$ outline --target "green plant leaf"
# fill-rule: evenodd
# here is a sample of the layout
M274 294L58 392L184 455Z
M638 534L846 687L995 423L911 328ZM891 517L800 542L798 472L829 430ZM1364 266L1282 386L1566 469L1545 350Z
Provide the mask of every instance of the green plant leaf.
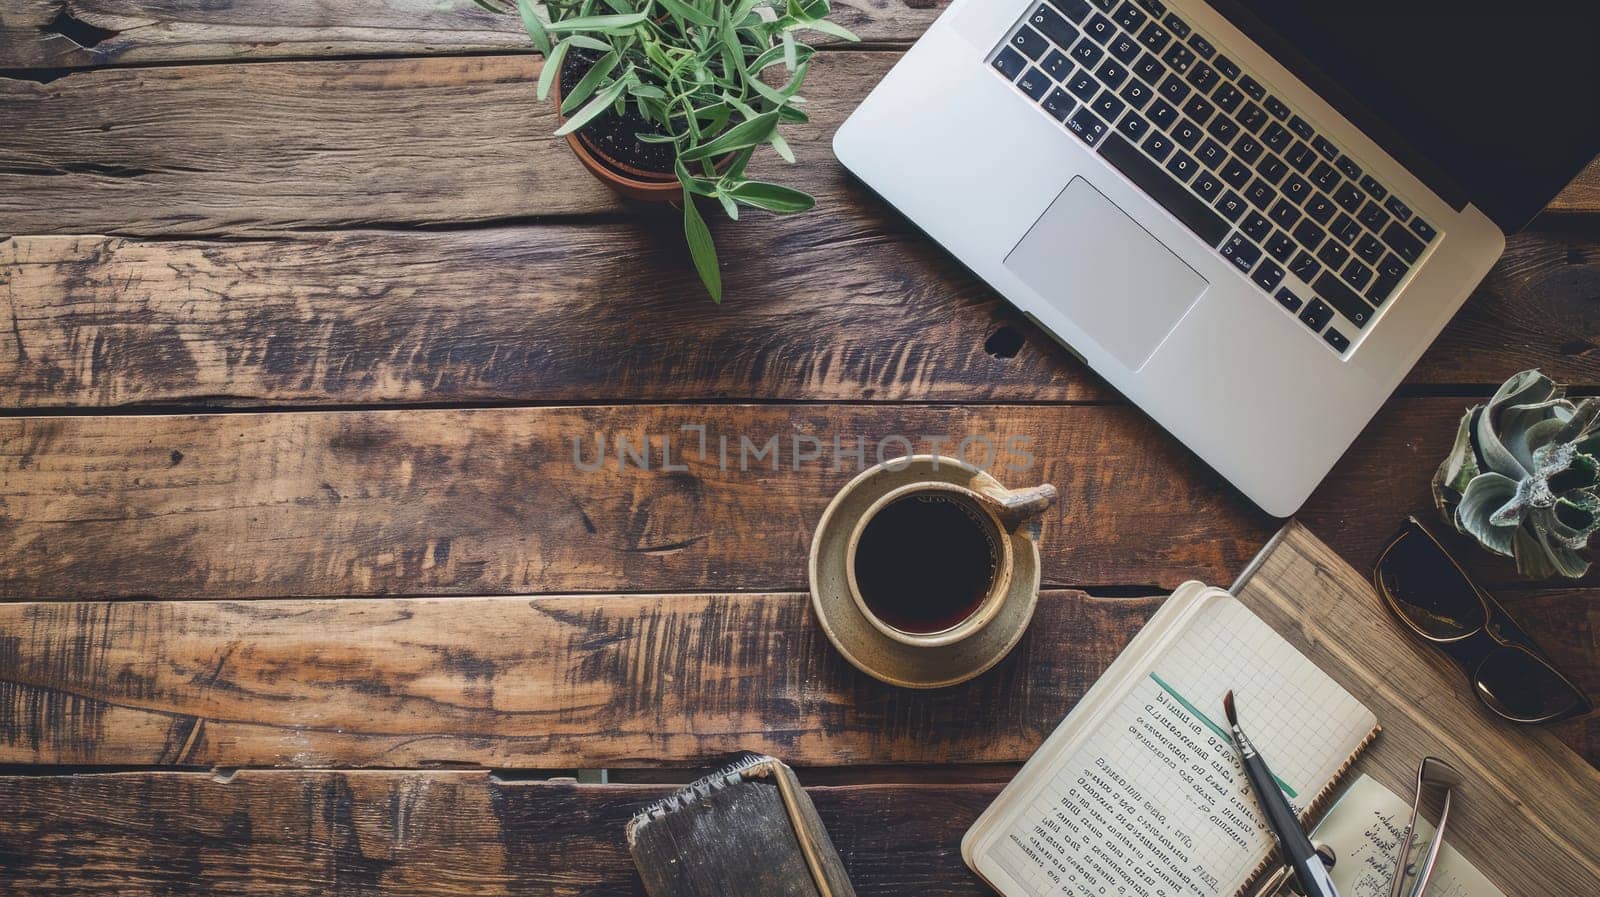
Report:
M532 0L516 0L516 5L526 31L535 47L540 53L548 55L551 51L551 42L545 27L533 8Z
M816 203L811 195L795 189L776 184L754 181L746 181L737 184L728 191L738 202L758 208L778 213L793 213L811 209Z
M619 61L619 55L614 51L600 58L563 98L561 108L562 114L569 114L587 99L605 79L611 75ZM558 136L563 132L557 131Z
M798 66L798 54L795 41L792 31L782 31L781 39L783 55L786 67L792 72Z
M555 44L551 51L546 57L536 86L536 95L539 100L545 100L556 77L562 66L565 57L571 45L570 39Z
M818 18L806 21L799 25L799 29L815 31L850 42L859 42L859 37L844 27L827 20Z
M684 223L686 239L694 265L704 285L714 302L720 304L722 297L722 285L716 250L708 228L696 207L693 194L685 186L684 195Z
M685 151L682 156L686 161L717 156L731 151L765 143L775 129L778 121L778 112L772 111L743 122L730 128L714 139Z
M633 13L618 15L604 15L582 16L551 23L548 27L549 32L591 31L609 34L623 34L647 19L647 12L641 11ZM529 0L519 0L519 4L526 3Z
M714 196L719 200L725 212L731 220L737 221L739 217L738 205L727 192L718 190Z
M570 116L566 122L555 132L555 136L563 136L577 130L610 107L612 103L621 98L628 86L628 81L618 79L598 92L588 104Z
M787 14L795 18L804 20L819 19L827 15L830 11L828 0L787 0Z
M657 0L669 13L683 19L705 27L715 27L716 23L714 18L689 3L685 3L680 0Z
M769 143L778 154L782 158L789 164L794 164L796 159L791 147L779 132L775 130L770 138Z
M687 191L704 196L713 196L717 191L715 182L693 176L680 160L674 160L675 171L681 183Z
M565 41L577 47L602 52L611 52L614 48L610 43L585 35L573 34L566 37Z

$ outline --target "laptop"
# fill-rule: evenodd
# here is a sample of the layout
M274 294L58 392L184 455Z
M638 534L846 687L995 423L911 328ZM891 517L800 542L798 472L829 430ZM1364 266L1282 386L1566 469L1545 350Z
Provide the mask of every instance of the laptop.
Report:
M1525 224L1600 151L1594 1L1422 2L1410 0L956 0L838 130L833 148L844 165L1270 514L1287 517L1301 505L1502 253L1507 235Z

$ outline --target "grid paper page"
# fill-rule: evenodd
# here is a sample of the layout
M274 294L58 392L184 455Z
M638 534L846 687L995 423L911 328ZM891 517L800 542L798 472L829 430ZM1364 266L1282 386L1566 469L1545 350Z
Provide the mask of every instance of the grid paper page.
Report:
M1094 725L1096 729L1077 749L1053 763L1054 770L979 861L994 864L1030 895L1063 894L1078 897L1216 897L1235 893L1272 846L1224 726L1221 699L1233 688L1241 721L1298 809L1328 784L1374 726L1372 714L1240 603L1226 595L1211 602Z

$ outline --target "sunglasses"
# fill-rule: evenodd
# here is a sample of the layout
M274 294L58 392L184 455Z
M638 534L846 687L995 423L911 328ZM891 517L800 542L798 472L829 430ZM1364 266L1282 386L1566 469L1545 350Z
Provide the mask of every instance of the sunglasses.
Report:
M1388 607L1415 636L1447 653L1465 672L1479 701L1494 714L1515 723L1544 724L1573 718L1592 712L1593 705L1573 681L1561 673L1493 598L1473 582L1435 536L1413 516L1384 549L1373 570L1373 584Z

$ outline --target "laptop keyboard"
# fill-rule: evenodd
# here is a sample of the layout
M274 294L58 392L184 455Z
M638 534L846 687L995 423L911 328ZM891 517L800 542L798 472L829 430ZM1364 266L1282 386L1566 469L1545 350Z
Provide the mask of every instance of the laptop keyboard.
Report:
M1437 231L1341 149L1158 0L1049 0L1037 3L992 55L990 66L1174 216L1335 351L1343 355L1437 237Z

